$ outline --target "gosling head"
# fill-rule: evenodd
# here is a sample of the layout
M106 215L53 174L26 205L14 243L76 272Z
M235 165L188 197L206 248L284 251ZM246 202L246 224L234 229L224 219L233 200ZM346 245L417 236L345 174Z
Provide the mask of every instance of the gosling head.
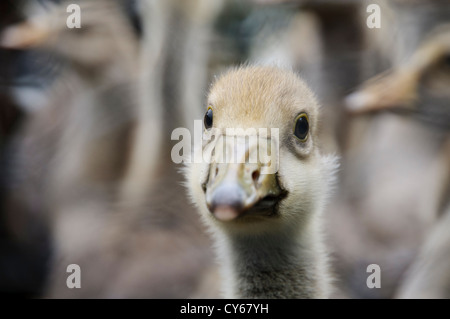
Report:
M213 137L204 141L202 151L214 153L210 161L192 164L188 172L189 187L192 197L205 221L229 229L263 230L276 229L275 225L279 224L296 226L309 220L314 213L322 208L336 165L335 157L322 157L319 151L318 130L319 106L312 92L302 80L291 71L272 67L251 66L233 69L218 79L210 90L204 121L205 137L209 131L214 131ZM230 129L254 130L258 138L246 138L238 134L230 135ZM260 154L270 154L270 162L267 157ZM258 132L268 132L262 137Z

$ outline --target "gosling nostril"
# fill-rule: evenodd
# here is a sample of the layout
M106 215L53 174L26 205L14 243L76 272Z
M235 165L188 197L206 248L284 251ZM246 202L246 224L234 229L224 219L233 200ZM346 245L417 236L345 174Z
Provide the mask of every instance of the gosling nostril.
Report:
M254 171L252 174L252 178L255 184L255 186L257 186L260 175L260 172L257 170L258 171Z

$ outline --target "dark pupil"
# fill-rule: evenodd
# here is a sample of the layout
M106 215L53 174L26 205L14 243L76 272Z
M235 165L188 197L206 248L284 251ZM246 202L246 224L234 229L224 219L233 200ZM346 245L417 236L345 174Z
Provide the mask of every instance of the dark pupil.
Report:
M206 129L208 129L212 127L213 121L213 114L212 109L208 109L205 115L204 120L204 124Z
M309 128L309 124L307 118L303 116L297 120L297 121L295 129L295 135L300 139L305 139L308 133Z

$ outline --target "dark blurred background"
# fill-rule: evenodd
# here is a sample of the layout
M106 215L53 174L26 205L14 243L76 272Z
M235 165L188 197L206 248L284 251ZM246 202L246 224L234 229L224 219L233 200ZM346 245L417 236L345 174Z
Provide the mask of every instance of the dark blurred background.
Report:
M179 127L193 128L194 119L202 119L208 85L227 68L245 63L273 64L294 69L307 81L322 104L321 152L338 154L341 158L339 181L325 217L327 238L335 280L334 298L450 298L450 62L450 1L430 0L353 1L349 0L165 0L98 0L94 1L2 0L0 8L0 292L35 298L215 298L220 296L220 280L211 243L184 191L181 167L170 159L172 129ZM82 289L69 289L66 284L68 264L79 264L82 271ZM73 2L81 7L81 29L68 29L66 7ZM366 284L369 264L378 264L382 270L381 289L369 289ZM373 12L366 9L375 3L380 13L381 28L369 28Z

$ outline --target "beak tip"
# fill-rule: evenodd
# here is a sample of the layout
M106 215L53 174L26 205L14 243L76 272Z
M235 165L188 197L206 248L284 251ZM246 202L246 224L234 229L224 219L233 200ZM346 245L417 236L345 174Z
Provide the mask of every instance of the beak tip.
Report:
M219 220L224 222L231 221L237 218L240 214L239 210L236 209L231 206L226 205L222 205L217 207L211 210L211 211L214 217Z
M230 221L235 219L242 213L245 199L246 197L245 191L243 190L239 184L225 182L220 184L217 188L213 189L207 189L206 194L206 203L209 210L215 218L221 221Z

